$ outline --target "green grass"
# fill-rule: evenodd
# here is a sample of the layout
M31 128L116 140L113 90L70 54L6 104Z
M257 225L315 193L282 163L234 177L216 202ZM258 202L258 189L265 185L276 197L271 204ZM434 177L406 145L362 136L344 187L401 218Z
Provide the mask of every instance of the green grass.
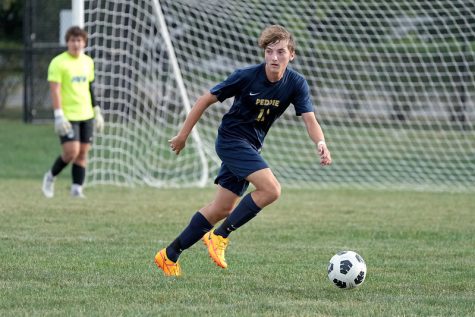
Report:
M41 175L50 164L59 148L51 126L24 125L10 120L0 120L0 316L63 316L67 315L100 316L191 316L472 316L475 309L475 194L467 193L341 190L301 190L284 188L282 199L267 208L255 219L232 235L227 254L229 270L221 270L214 265L199 242L180 257L185 276L179 279L166 278L154 267L153 258L156 251L170 242L184 228L193 212L213 198L213 188L173 190L142 188L131 189L101 186L86 189L87 200L73 200L68 196L69 170L60 176L56 185L57 196L50 200L43 198L40 192ZM326 276L327 262L334 253L344 249L355 250L365 258L368 266L367 280L359 289L344 291L332 286Z

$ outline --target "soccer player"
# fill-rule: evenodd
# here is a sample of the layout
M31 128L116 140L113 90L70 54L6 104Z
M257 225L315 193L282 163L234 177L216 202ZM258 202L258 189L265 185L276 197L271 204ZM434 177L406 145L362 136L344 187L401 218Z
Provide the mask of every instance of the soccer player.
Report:
M210 256L219 267L226 269L228 265L225 259L225 250L229 242L229 235L254 217L265 207L278 199L281 193L281 186L266 162L260 154L264 139L272 124L286 109L292 103L297 116L301 116L311 139L316 145L321 165L328 165L332 162L330 152L326 145L323 132L316 118L310 97L308 84L302 75L286 66L295 58L295 45L293 37L283 26L273 25L263 29L259 39L259 46L264 50L265 62L260 64L237 70L226 79L198 98L178 134L169 140L170 147L177 155L181 152L192 129L208 107L218 101L223 102L226 98L234 97L234 101L230 109L224 116L220 125L215 145L217 154L222 161L221 168L215 180L217 189L214 200L199 210L193 215L189 224L179 236L167 247L159 251L155 257L155 262L166 276L180 276L182 271L177 259L183 251L202 239L206 245ZM255 190L244 196L235 207L239 199L247 190L249 183L254 184ZM221 219L225 219L215 230L211 230Z
M48 69L48 76L55 120L54 125L55 131L59 136L62 147L62 153L56 159L50 170L43 176L42 193L49 198L54 196L54 179L68 164L72 162L72 177L71 196L80 198L84 197L82 188L86 173L87 157L93 137L93 129L101 133L104 123L100 108L96 105L93 91L94 71L94 64L92 59L84 53L88 36L85 30L73 25L67 32L65 36L68 50L53 58Z

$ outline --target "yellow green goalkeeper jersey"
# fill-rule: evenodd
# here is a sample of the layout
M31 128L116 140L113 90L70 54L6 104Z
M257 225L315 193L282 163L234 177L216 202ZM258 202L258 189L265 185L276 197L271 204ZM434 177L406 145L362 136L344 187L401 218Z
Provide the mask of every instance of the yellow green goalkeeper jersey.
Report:
M71 121L81 121L90 119L94 117L93 105L91 101L90 84L94 79L94 64L92 58L84 54L77 57L70 55L67 51L53 58L48 69L48 81L61 84L61 104L65 117Z

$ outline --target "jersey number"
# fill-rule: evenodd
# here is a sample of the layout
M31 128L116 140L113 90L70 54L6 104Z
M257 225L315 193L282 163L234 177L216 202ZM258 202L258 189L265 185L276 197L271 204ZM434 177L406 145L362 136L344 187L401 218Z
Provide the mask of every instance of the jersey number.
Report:
M263 122L265 119L265 115L269 115L270 113L270 109L261 109L256 119L256 121L261 122Z

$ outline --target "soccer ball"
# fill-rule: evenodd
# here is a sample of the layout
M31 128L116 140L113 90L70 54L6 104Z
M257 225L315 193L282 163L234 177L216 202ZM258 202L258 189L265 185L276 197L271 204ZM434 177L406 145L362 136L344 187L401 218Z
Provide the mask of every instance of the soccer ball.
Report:
M334 285L340 288L347 289L358 287L364 282L366 275L367 268L365 262L361 256L353 251L341 251L333 256L330 260L328 267L328 278Z

